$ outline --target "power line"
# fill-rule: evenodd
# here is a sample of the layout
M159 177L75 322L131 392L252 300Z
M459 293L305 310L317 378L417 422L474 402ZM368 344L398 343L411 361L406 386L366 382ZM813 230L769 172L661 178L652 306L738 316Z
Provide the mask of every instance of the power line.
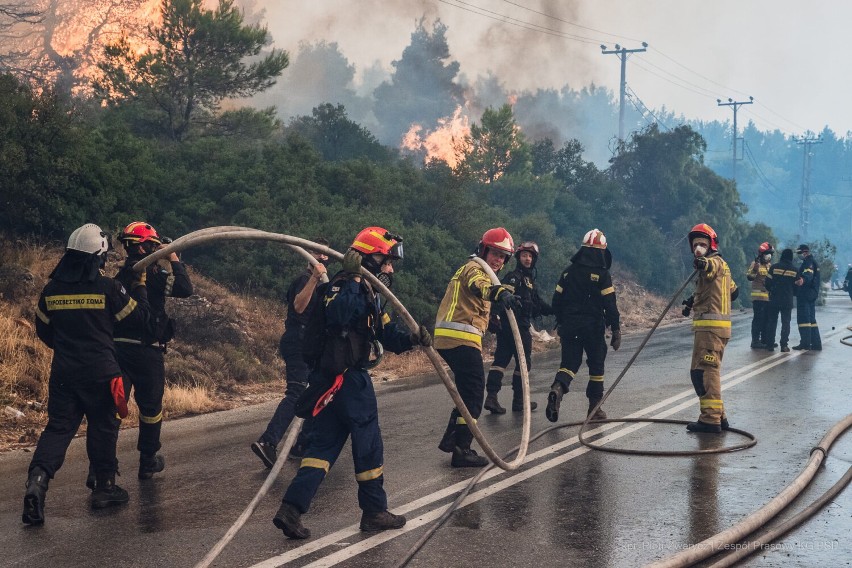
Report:
M647 106L635 92L634 90L627 85L627 93L628 97L632 104L636 107L639 112L643 114L644 119L644 114L642 110L638 108L633 100L634 97L638 102L645 110L649 114L653 117L655 122L663 127L666 131L671 131L671 128L661 121Z
M777 196L781 191L769 179L758 164L747 142L744 139L744 150L750 162L758 174L758 177L765 186L767 186L771 193Z
M524 6L508 0L502 0L506 3L537 14L566 24L597 33L599 33L617 38L624 39L638 43L642 40L637 39L612 33L582 25L559 17Z

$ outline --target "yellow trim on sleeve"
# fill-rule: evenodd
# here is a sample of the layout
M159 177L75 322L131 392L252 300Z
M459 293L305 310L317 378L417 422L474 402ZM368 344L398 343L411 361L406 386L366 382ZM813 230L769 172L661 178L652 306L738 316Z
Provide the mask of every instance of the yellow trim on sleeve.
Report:
M114 318L116 322L120 321L130 314L137 306L137 302L132 298L130 298L127 304L121 311L116 314Z

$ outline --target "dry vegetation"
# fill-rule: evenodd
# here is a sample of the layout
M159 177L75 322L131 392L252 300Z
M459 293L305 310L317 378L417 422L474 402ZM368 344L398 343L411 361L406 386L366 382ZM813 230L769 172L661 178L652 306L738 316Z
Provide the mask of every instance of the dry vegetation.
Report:
M284 306L274 301L237 294L189 269L196 293L189 299L170 299L167 309L177 323L176 339L171 343L166 359L167 386L164 401L164 414L167 419L217 410L274 399L284 392L284 366L277 352L278 341L283 330ZM32 324L37 297L60 256L61 249L39 243L0 239L0 450L33 445L46 421L47 383L52 353L36 338ZM627 332L649 327L667 302L634 284L629 274L616 272L614 276L624 328ZM373 372L375 379L381 381L422 373L432 367L428 359L420 350L400 355L387 354L381 366ZM130 416L122 423L126 427L137 426L136 405L130 404ZM114 274L123 258L118 254L108 263L107 274ZM535 351L558 347L558 341L538 342L534 346ZM487 354L493 353L493 338L487 335L484 347ZM680 319L679 310L672 310L665 321ZM23 417L13 417L6 407L23 413Z

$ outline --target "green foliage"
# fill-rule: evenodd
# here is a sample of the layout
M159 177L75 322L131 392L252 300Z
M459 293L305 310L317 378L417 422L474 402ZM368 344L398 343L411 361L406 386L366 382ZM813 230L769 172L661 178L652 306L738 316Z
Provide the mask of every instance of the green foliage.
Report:
M99 96L110 102L133 101L156 113L154 117L164 133L176 140L184 139L193 123L210 116L225 98L246 97L270 87L289 62L287 52L275 50L249 64L243 63L246 58L258 56L269 38L267 29L258 25L243 25L243 16L232 0L219 0L217 8L211 11L203 9L203 0L162 0L161 11L163 21L160 26L149 26L147 35L150 51L138 55L126 37L104 48L104 60L98 64L104 76L94 85Z
M388 161L393 154L389 149L381 145L369 131L348 119L345 108L341 105L334 106L328 102L313 109L311 117L304 116L293 119L289 125L289 130L305 137L322 155L325 160L339 161L362 157L378 162Z
M529 170L531 158L529 148L515 122L511 105L506 104L496 110L490 107L483 112L480 125L475 123L471 125L470 135L466 142L466 148L463 161L460 167L464 173L481 182L492 183L501 176L511 172L524 172Z

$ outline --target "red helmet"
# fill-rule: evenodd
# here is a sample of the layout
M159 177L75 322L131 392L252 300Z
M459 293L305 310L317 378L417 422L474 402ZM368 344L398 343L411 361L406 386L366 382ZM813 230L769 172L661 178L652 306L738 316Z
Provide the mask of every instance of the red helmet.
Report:
M540 252L539 246L533 241L525 241L515 250L514 256L519 259L521 252L529 252L532 256L532 262L531 267L534 267Z
M511 256L514 252L514 245L512 237L505 228L500 227L487 230L483 235L477 249L477 255L484 258L488 248L492 248L503 253L507 256Z
M381 254L399 260L403 259L403 252L402 237L391 233L380 227L367 227L358 233L350 248L358 251L366 255L375 254Z
M700 237L704 237L710 240L710 250L718 253L718 238L714 229L705 223L701 223L694 226L688 234L689 243L691 248L693 239Z
M151 242L158 245L163 244L156 230L149 224L143 221L138 222L133 222L126 226L120 235L119 239L125 247L135 244L139 244L147 242Z
M607 241L603 232L598 229L592 229L586 233L583 239L582 246L600 249L607 249Z
M770 254L774 252L774 250L772 246L769 242L764 242L759 245L758 252L760 254L770 253Z

